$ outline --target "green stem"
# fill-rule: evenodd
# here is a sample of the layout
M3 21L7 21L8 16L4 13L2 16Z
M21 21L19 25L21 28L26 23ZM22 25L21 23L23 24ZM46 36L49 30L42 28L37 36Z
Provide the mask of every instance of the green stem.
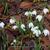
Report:
M41 50L41 46L40 39L39 37L39 50Z
M14 50L16 50L16 45L14 45Z
M33 21L32 20L32 16L29 16L29 22Z
M6 50L6 45L4 43L4 50Z
M37 40L36 38L36 41L35 50L41 50L41 45L39 37Z
M8 4L6 2L5 7L4 14L7 14L7 12L5 12L9 10L7 10L8 8Z

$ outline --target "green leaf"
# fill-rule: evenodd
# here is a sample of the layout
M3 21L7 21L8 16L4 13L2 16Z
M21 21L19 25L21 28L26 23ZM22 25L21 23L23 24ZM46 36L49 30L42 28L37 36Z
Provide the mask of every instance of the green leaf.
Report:
M36 44L35 50L41 50L40 44Z

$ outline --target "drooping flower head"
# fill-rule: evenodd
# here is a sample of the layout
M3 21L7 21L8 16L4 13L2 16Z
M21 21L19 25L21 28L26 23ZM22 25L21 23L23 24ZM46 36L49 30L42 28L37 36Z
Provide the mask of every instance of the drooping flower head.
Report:
M37 11L35 9L33 12L32 10L32 15L37 15Z
M32 16L32 12L30 11L26 11L25 14L27 16Z
M44 8L43 11L44 14L46 14L50 11L46 8Z
M14 38L13 43L16 43L16 39L15 40Z
M16 30L15 29L19 27L15 25L11 27L13 28L12 29Z
M0 24L0 28L4 28L4 24L5 25L2 21Z
M22 28L25 32L25 25L23 24L21 24L21 30Z
M43 32L45 36L49 35L49 33L50 33L48 29L44 29Z
M31 21L28 25L29 29L30 28L34 27L33 23Z
M36 18L39 22L42 20L43 16L41 15L37 15Z
M15 22L15 20L14 19L10 19L9 23L10 21L10 24L14 24Z
M34 35L35 33L35 36L39 37L40 34L41 36L41 32L38 28L40 27L36 26L34 27L32 27L31 30L33 33Z

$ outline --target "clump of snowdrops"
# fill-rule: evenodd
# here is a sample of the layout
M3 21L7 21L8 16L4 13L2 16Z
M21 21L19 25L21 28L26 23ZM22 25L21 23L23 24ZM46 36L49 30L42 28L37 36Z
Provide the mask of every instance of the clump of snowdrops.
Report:
M50 31L48 29L44 27L43 22L44 22L44 16L40 14L37 14L37 10L33 10L33 11L26 11L24 15L28 17L28 22L27 22L27 25L21 22L21 20L17 21L15 17L10 18L8 25L7 26L5 26L5 23L3 21L2 22L0 22L0 29L4 29L4 28L7 28L8 25L9 25L9 27L11 27L11 29L16 30L18 29L20 33L24 36L24 35L26 36L29 35L30 37L35 37L35 38L38 38L36 40L38 39L39 44L38 45L36 44L35 46L36 46L35 48L37 48L37 46L39 47L39 50L40 50L41 46L40 46L40 40L39 40L41 36L48 36L49 35ZM45 8L42 10L42 13L45 15L46 15L47 13L49 13L49 10L47 8ZM36 19L33 21L32 18L34 14L34 18ZM15 44L17 40L14 40ZM11 45L14 43L12 42ZM36 45L37 45L37 46ZM40 46L40 47L39 46Z

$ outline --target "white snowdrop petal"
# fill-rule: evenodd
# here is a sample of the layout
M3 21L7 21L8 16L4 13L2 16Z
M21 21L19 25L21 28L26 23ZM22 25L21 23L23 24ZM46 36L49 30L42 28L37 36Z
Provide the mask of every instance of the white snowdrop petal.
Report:
M33 23L31 21L28 25L29 29L30 28L34 27Z
M25 11L25 15L28 16L29 14L28 10L26 13Z
M31 30L33 33L36 29L37 31L39 27L37 26L33 27L32 26Z
M46 8L43 9L44 14L46 14L50 11Z
M35 34L37 38L38 36L39 38L39 34L38 33Z
M32 10L32 15L36 15L37 13L35 9L33 12Z
M44 28L43 32L45 36L49 35L49 30L45 29Z
M0 24L1 29L2 28L4 28L4 24L5 25L2 21Z
M25 26L24 24L21 24L21 27L22 29L26 27Z
M34 32L37 37L39 37L40 34L41 36L41 31L39 30L35 30Z
M38 30L34 30L35 35L37 32L38 34Z
M14 39L13 42L16 43L16 39Z
M46 34L48 33L44 34L46 36L49 34Z
M40 27L36 26L34 28L35 30L39 28Z
M32 13L33 12L29 11L29 15L32 15Z
M35 29L32 27L31 30L33 33Z
M14 24L15 22L15 20L14 19L10 19L9 23L10 21L10 24Z
M38 37L39 37L39 33L38 30L34 30L34 34Z
M23 24L21 24L21 29L25 30L25 25Z
M10 44L13 45L13 42Z
M41 15L37 15L36 18L39 22L42 20L43 16Z
M28 16L32 16L32 12L30 11L26 11L24 15Z
M16 30L15 29L19 27L15 25L11 27L13 28L12 29Z
M39 35L41 35L41 31L39 30L38 29Z

